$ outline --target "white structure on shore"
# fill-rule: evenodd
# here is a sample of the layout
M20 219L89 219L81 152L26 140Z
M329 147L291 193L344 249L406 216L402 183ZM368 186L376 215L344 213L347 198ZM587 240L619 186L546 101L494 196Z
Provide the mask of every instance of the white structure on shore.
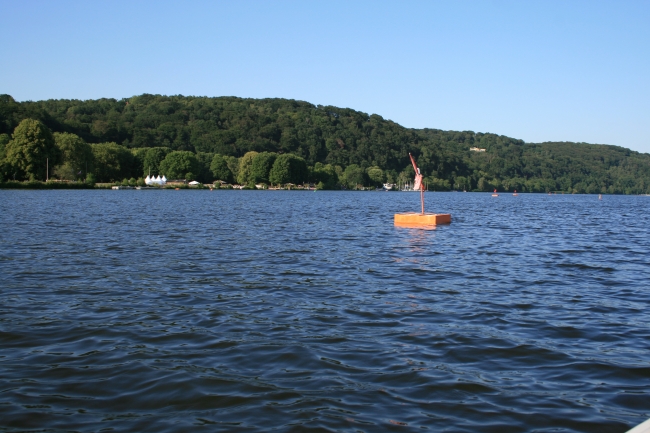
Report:
M158 185L162 186L166 184L167 180L165 176L163 175L162 179L159 174L155 179L152 175L151 177L148 175L145 180L146 185Z

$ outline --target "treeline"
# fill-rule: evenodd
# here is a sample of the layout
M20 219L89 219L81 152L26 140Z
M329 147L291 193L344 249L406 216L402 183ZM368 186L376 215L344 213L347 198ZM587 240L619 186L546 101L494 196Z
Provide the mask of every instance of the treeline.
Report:
M240 158L228 155L180 150L175 151L164 147L138 148L129 149L113 142L90 144L76 134L65 132L53 132L39 120L23 119L15 129L10 140L7 134L0 135L0 182L7 180L43 180L50 178L81 181L88 183L121 181L126 184L142 184L144 175L164 175L169 179L197 180L203 183L211 183L218 180L228 183L238 183L255 189L257 185L278 185L314 183L321 189L333 189L346 186L357 187L363 185L367 176L378 184L384 179L383 171L376 166L364 172L357 165L349 165L344 172L339 166L324 165L319 162L309 167L304 159L291 153L282 153L249 151Z
M232 97L218 98L146 95L126 99L60 100L17 102L9 95L0 95L0 176L6 179L44 178L44 173L16 160L18 146L25 146L25 141L16 137L17 129L26 118L38 121L51 132L55 147L53 175L66 179L90 175L98 181L111 181L162 174L171 177L193 178L205 183L218 179L240 183L273 183L290 179L290 183L314 182L328 188L368 186L409 181L414 177L407 153L414 153L430 189L446 190L450 189L488 191L492 189L539 192L556 191L583 193L650 193L650 155L615 146L568 143L529 144L512 138L486 133L407 129L376 114L370 115L354 110L283 99L247 99ZM283 177L271 177L275 162L286 167ZM249 175L254 163L269 170L264 174ZM486 151L471 151L474 146Z

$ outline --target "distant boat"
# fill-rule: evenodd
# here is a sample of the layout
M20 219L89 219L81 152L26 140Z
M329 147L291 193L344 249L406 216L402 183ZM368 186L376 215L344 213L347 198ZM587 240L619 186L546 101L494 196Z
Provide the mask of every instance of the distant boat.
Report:
M410 183L405 183L401 190L401 191L406 192L419 192L419 190L417 190L413 189Z
M518 194L516 190L514 190L513 196L518 196Z
M496 189L495 188L493 194L492 192L492 197L497 197L500 195L498 194Z

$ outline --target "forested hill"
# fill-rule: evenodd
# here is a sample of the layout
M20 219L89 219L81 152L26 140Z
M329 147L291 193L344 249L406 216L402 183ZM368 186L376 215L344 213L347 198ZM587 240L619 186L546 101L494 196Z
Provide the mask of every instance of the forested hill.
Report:
M615 146L578 143L550 143L532 144L496 134L406 128L375 114L370 115L347 108L316 105L300 101L281 99L248 99L233 97L196 97L151 95L145 94L126 99L58 100L17 102L9 95L0 95L0 134L8 134L0 142L6 143L19 123L28 118L39 120L52 131L76 134L88 143L116 143L130 149L158 147L204 154L216 154L240 158L251 151L281 154L290 153L303 158L310 167L325 165L335 168L343 185L346 168L353 167L365 173L375 168L374 176L365 176L363 184L376 184L380 178L390 182L412 177L408 153L414 153L431 189L504 190L628 193L650 193L650 155ZM473 152L473 147L486 150ZM130 173L137 178L143 173Z

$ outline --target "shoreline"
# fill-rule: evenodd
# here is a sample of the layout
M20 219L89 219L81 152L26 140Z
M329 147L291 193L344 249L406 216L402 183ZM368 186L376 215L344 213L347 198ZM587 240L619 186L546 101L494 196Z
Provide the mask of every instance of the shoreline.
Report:
M161 187L123 185L111 183L107 183L89 184L81 182L66 182L52 181L48 182L36 181L9 181L7 182L0 182L0 190L173 190L205 190L210 191L214 190L235 191L301 191L305 192L324 191L357 192L418 192L416 191L407 191L375 189L370 187L356 190L346 189L321 190L310 188L266 188L262 189L240 188L212 188L208 185L193 186L187 185L173 185ZM520 195L535 194L558 195L593 195L614 196L619 195L642 196L650 196L647 194L642 194L574 193L558 191L557 192L545 193L517 192ZM458 193L462 191L424 191L428 193ZM490 191L465 191L471 193L490 194ZM506 191L499 191L499 194L506 195L512 194L512 192Z

